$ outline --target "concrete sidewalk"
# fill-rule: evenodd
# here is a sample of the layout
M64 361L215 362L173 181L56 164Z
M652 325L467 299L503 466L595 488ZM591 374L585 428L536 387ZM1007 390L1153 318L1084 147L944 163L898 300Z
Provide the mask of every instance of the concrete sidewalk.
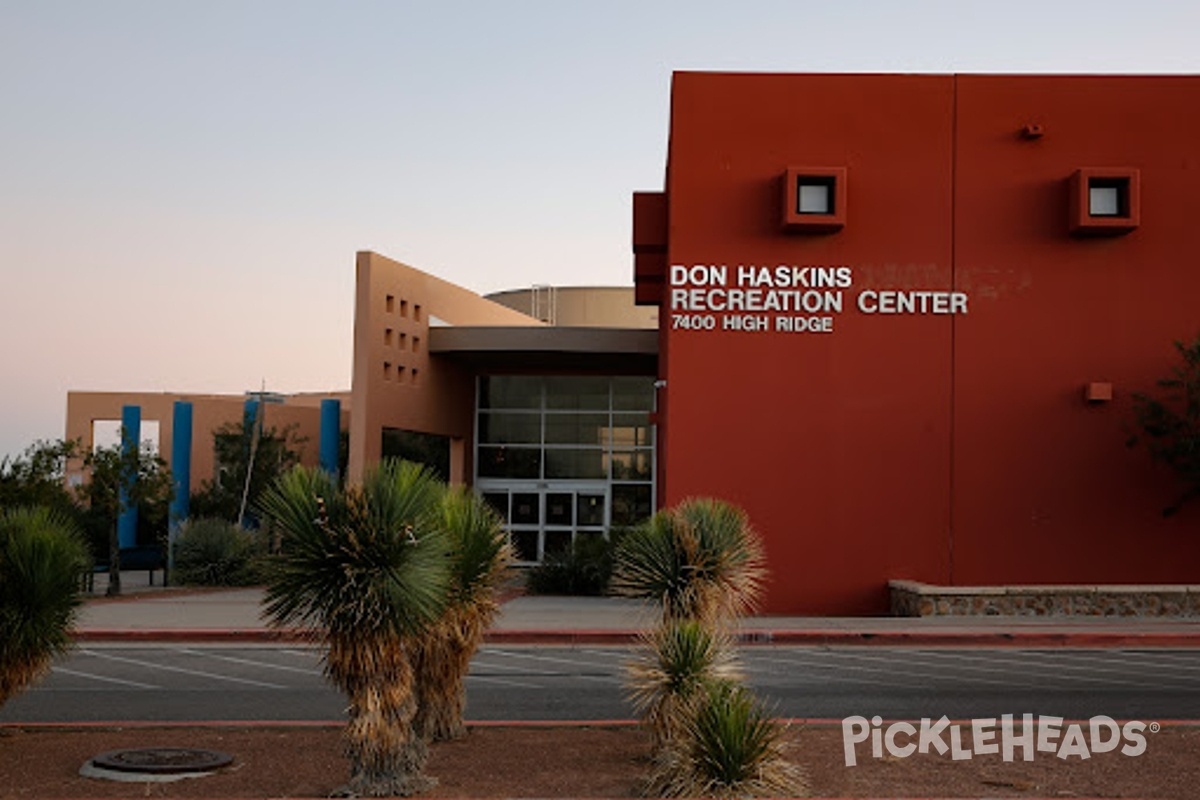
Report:
M785 616L758 616L743 620L737 632L740 642L824 645L1094 647L1200 647L1200 620L1117 617L868 617L846 618ZM271 630L260 617L262 589L166 589L148 586L144 574L132 573L123 577L124 597L105 599L100 584L81 612L76 633L80 640L143 641L168 640L252 642L294 638L293 632ZM493 642L544 644L627 644L655 623L655 611L639 602L617 598L522 596L506 602L488 637Z

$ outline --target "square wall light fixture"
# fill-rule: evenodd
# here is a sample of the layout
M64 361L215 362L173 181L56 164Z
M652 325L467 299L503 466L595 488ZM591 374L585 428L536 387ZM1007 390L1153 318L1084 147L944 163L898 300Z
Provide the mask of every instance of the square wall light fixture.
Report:
M1140 186L1138 169L1122 168L1086 168L1077 170L1070 179L1070 232L1075 235L1086 236L1108 236L1128 234L1140 225Z
M845 226L847 193L846 180L846 169L839 167L791 167L786 170L784 177L782 227L788 233L832 233Z

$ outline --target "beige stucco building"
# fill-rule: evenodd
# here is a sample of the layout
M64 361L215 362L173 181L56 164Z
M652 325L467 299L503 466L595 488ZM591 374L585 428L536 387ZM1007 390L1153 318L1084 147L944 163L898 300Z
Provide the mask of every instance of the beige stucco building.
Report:
M535 561L583 533L603 533L613 525L629 524L652 508L654 464L653 410L658 338L656 308L634 306L633 287L539 287L502 292L486 297L374 252L357 253L352 386L349 391L269 396L261 405L266 426L292 426L301 440L302 464L318 464L322 400L340 401L339 429L348 433L348 479L354 480L385 456L425 461L452 483L473 485L507 517L523 560ZM158 452L169 458L173 448L173 409L177 400L192 403L193 444L190 455L190 492L215 473L212 433L224 424L242 420L246 400L260 395L209 395L121 392L70 392L65 435L92 448L102 427L120 420L124 406L140 406L143 431L156 432Z

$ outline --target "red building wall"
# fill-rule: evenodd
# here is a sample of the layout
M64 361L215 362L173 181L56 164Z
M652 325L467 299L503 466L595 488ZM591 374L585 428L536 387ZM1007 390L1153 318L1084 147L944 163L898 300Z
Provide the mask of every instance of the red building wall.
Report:
M1189 582L1196 574L1200 546L1179 521L1160 519L1167 483L1142 452L1125 449L1130 391L1149 388L1171 366L1171 340L1193 336L1200 325L1200 270L1188 184L1195 184L1200 126L1200 82L1195 79L682 74L674 76L666 198L651 198L665 213L665 259L641 237L638 260L639 295L662 302L661 500L667 504L695 495L721 496L745 506L765 539L773 572L768 609L812 613L869 613L887 610L886 580L904 578L939 583ZM830 316L831 332L778 332L775 312L739 314L688 311L675 289L738 289L738 266L848 268L849 285L835 287L844 307ZM1075 169L1094 166L1138 168L1142 187L1142 225L1125 236L1084 239L1067 234L1068 180ZM781 228L783 175L790 168L845 168L846 224L836 232L790 234ZM955 291L967 294L966 314L867 314L855 306L859 294L874 291ZM1115 402L1088 406L1081 393L1088 381L1112 381ZM767 331L722 330L729 316L766 317ZM725 267L725 283L707 286L696 265ZM715 326L711 331L679 328L679 316ZM1041 124L1041 138L1022 138L1025 124ZM673 267L683 267L691 280L672 282Z
M1177 361L1170 342L1200 333L1200 236L1197 232L1200 167L1200 79L1177 77L1033 77L959 76L957 82L955 283L972 295L971 314L955 321L954 581L961 583L1195 583L1200 577L1200 529L1194 509L1182 519L1162 520L1160 510L1172 497L1171 475L1152 468L1145 451L1124 446L1132 421L1131 392L1151 390ZM1065 234L1070 173L1085 167L1137 168L1140 179L1140 227L1125 236L1080 238ZM1088 405L1080 389L1091 380L1113 383L1114 402ZM1035 141L1012 135L1024 123L1040 124L1045 134Z

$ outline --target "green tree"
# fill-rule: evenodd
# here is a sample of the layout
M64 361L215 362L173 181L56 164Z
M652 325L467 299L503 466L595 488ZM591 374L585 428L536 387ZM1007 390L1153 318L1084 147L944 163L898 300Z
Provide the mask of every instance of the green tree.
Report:
M353 796L408 796L434 784L423 773L428 748L412 726L416 707L413 672L403 641L419 634L443 613L450 581L449 547L437 519L442 485L426 470L409 462L386 462L365 476L361 486L344 488L322 470L295 468L264 493L260 510L282 531L281 550L268 577L264 615L276 626L300 626L319 638L325 646L324 672L349 698L346 751L351 763L351 778L346 790Z
M66 650L70 643L69 633L80 601L79 590L82 575L90 568L90 559L77 527L70 517L49 508L13 508L0 512L0 707L12 696L46 673L54 656Z
M1170 376L1159 381L1160 395L1139 394L1134 394L1134 411L1139 430L1131 443L1143 442L1153 459L1167 465L1177 474L1183 486L1182 492L1163 512L1165 517L1177 513L1185 503L1200 496L1200 334L1193 342L1174 342L1182 363L1173 368Z
M15 458L7 456L0 460L0 508L11 508L19 506L40 506L50 508L73 517L77 516L76 502L66 484L66 469L68 461L80 456L80 443L74 440L38 440Z
M81 488L82 495L86 500L90 515L107 529L109 583L106 595L119 595L121 591L120 568L120 548L118 536L118 519L123 512L130 508L139 508L139 516L145 516L156 526L156 538L165 542L166 532L166 510L174 487L170 472L165 461L156 455L146 446L128 450L120 445L96 449L84 459L89 472L88 480Z
M216 475L201 482L201 488L191 498L190 511L193 516L219 518L244 525L243 512L255 512L264 491L278 478L299 463L303 438L297 436L295 426L290 425L283 428L246 426L241 421L223 425L213 432ZM247 487L247 472L251 478Z
M488 504L469 490L454 488L443 493L438 521L448 539L451 563L451 579L447 608L434 624L406 642L414 668L418 710L414 722L417 733L428 741L446 741L460 738L466 734L463 716L466 699L465 681L471 660L499 609L495 594L513 557L503 521Z

